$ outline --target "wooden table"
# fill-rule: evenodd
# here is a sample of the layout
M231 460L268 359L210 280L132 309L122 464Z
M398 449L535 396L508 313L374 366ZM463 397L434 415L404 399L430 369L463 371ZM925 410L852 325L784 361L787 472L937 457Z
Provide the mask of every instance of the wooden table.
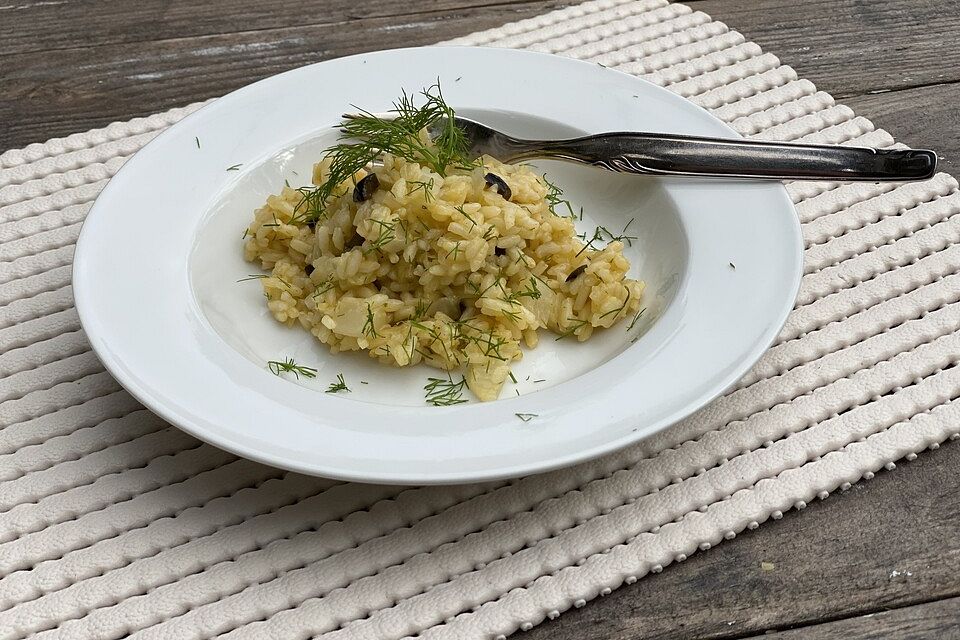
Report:
M778 638L960 637L960 442L952 442L876 478L730 541L532 630L521 638L743 638L773 630ZM255 80L292 67L361 51L431 43L563 7L555 0L435 0L427 3L393 0L375 2L276 0L97 2L3 0L0 13L0 151L223 94ZM818 85L907 144L940 150L943 170L953 172L960 153L960 44L960 2L823 0L699 0L690 4L739 30Z

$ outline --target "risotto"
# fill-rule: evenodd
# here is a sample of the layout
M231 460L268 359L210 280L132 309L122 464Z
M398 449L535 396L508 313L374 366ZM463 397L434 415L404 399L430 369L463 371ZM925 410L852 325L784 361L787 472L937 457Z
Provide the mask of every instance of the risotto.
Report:
M425 364L445 372L452 385L452 372L461 372L463 383L481 400L496 400L514 362L523 357L522 347L535 348L543 328L558 337L587 341L595 331L634 317L640 312L644 283L626 277L630 266L622 251L626 236L616 237L600 227L591 237L577 235L573 210L560 211L560 191L526 165L506 165L491 157L440 165L432 155L381 153L344 179L335 152L314 165L313 184L327 186L327 197L304 215L312 191L286 187L257 210L245 234L244 257L270 273L260 277L267 305L277 322L303 327L334 352L364 351L382 364L399 367ZM438 144L423 128L412 133L426 150ZM453 391L449 403L461 401Z

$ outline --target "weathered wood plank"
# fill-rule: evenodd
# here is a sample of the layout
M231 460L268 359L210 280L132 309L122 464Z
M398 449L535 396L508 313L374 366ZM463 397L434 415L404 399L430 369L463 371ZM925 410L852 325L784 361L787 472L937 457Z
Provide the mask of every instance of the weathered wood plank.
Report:
M847 640L911 640L917 638L936 638L943 640L960 638L960 597L942 600L830 622L754 637L748 640L803 640L833 640L840 638Z
M960 120L957 116L960 103L960 83L947 84L913 88L895 92L863 95L848 98L842 101L860 114L871 119L876 125L889 131L901 142L916 148L930 148L936 150L940 157L940 170L956 175L960 167Z
M224 94L259 79L309 63L371 50L428 44L535 15L563 6L563 2L537 0L504 5L493 11L485 7L426 12L402 19L395 17L366 19L337 24L260 30L232 34L55 50L41 54L29 53L0 56L0 148L7 149L159 111Z
M960 464L960 442L949 442L938 450L920 455L915 462L900 464L895 471L879 473L874 480L863 482L801 512L788 512L781 521L769 521L753 532L747 532L710 550L618 590L579 609L571 610L523 635L524 640L578 640L582 638L645 639L733 638L871 612L960 595L960 475L955 472ZM760 562L772 563L774 569L765 571Z
M0 54L0 148L8 148L220 95L259 78L300 65L367 50L430 43L545 12L566 4L541 0L469 0L470 6L452 9L455 0L441 0L427 9L405 14L401 0L389 0L374 7L353 7L344 0L326 3L322 14L304 18L296 13L302 7L291 0L277 0L262 7L253 0L237 0L226 9L220 3L139 2L134 20L130 4L102 2L58 5L20 0L23 10L0 10L0 50L19 35L41 32L55 41L42 46L68 47L42 53ZM878 87L894 87L953 79L960 71L960 47L942 47L943 34L960 31L959 0L945 4L900 0L865 4L852 1L799 3L784 0L738 3L727 0L704 0L693 3L697 9L710 11L781 56L828 91L843 97ZM923 31L925 20L940 25L935 37ZM885 45L891 41L900 43L895 53ZM352 18L365 12L379 17ZM216 35L196 35L219 30Z
M813 81L821 89L841 98L877 90L904 88L960 80L960 49L951 35L960 32L960 0L886 0L882 2L862 2L855 0L755 0L747 3L728 0L704 0L692 6L730 25L797 70L801 76Z
M81 2L65 0L11 0L0 4L0 54L34 52L80 47L173 39L301 26L312 26L361 21L365 19L391 17L400 25L415 20L417 15L479 7L487 20L502 23L513 18L497 18L498 14L511 15L505 5L516 4L525 0L432 0L427 3L412 3L407 0L379 0L365 3L352 0L325 0L321 3L311 3L300 0L234 0L228 3L179 0L132 2L105 0Z

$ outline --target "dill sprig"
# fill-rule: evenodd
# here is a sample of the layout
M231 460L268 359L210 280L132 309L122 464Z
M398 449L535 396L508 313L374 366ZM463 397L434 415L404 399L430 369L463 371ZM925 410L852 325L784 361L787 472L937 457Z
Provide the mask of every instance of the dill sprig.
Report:
M365 322L362 329L363 334L369 337L380 337L375 328L374 315L371 304L367 303L367 314Z
M443 258L446 259L453 255L453 260L456 261L459 255L460 251L461 241L457 241L454 246Z
M456 338L461 338L476 345L482 352L484 356L501 361L507 361L501 350L507 343L507 339L491 330L473 326L467 321L456 321L452 323L457 331ZM470 333L466 331L468 329L476 333Z
M557 206L561 205L565 206L571 219L576 219L577 215L573 210L572 205L569 200L562 198L563 192L561 188L547 179L546 174L542 174L542 179L547 188L547 193L545 197L549 210L555 215L559 215L556 210ZM581 209L581 220L582 218L582 207Z
M320 283L312 295L313 298L316 298L324 294L328 291L334 288L334 283L328 280Z
M451 166L468 168L473 164L467 155L468 141L465 134L454 122L455 111L444 101L439 82L419 92L424 104L416 106L416 96L403 92L401 98L393 104L392 118L381 118L366 110L358 109L359 114L346 118L341 125L342 137L347 140L325 150L332 161L326 181L317 187L298 189L303 197L296 209L296 214L306 220L316 220L320 218L330 198L335 195L340 185L381 155L386 153L424 164L443 177ZM432 133L430 142L424 141L419 135L426 128Z
M298 365L292 358L287 358L283 361L268 361L268 369L273 373L279 377L282 373L289 372L294 374L298 380L302 376L306 378L315 378L318 369Z
M270 274L253 274L237 280L237 283L255 280L274 278L280 282L284 286L288 289L292 289L294 286L282 278L276 275Z
M594 243L602 241L603 239L601 228L598 227L595 231L592 237L584 246L574 257L578 257L590 248L595 250Z
M417 186L408 190L408 195L411 195L417 191L422 191L423 193L424 202L429 203L433 200L434 196L433 191L434 183L434 179L430 177L429 181L413 181L415 180L408 181L408 184L418 185Z
M581 320L577 318L569 318L567 319L571 324L554 339L558 341L564 338L575 334L576 331L588 324L588 320Z
M523 290L512 293L505 298L508 302L517 303L521 297L528 297L532 299L537 300L541 298L542 292L538 289L537 280L533 277L529 277L529 285Z
M507 318L511 320L515 324L519 324L520 320L519 312L515 311L506 309L502 309L501 312L502 316ZM519 303L515 302L513 304L519 305Z
M529 413L516 413L514 414L524 422L528 422L539 416L539 414Z
M646 308L641 308L635 315L631 321L626 328L626 331L629 332L636 324L644 312Z
M621 306L615 309L606 312L599 317L602 319L609 315L613 314L615 320L619 315L626 307L629 302L630 298L630 291L631 290L627 289L627 294L624 301Z
M378 229L378 235L375 239L371 240L368 248L364 250L364 255L373 251L379 251L387 244L396 238L395 232L396 222L380 220L371 218L370 222L377 225Z
M637 239L637 236L627 235L627 230L631 224L636 220L631 218L626 224L619 235L615 235L603 226L597 227L596 233L600 234L601 240L604 234L607 238L607 242L620 241L628 246L632 246L632 241Z
M417 321L423 318L428 310L430 305L422 298L417 300L418 301L415 307L413 317L411 318L413 321Z
M471 229L477 225L476 221L467 213L462 205L454 206L454 209L471 222Z
M461 396L466 383L465 378L461 377L461 382L454 382L448 373L448 379L432 378L428 378L428 382L424 387L426 394L426 402L434 406L449 406L468 402Z
M343 377L342 373L338 373L336 377L336 381L330 384L325 392L328 393L336 393L340 391L345 391L349 392L351 391L346 384Z
M589 249L598 250L594 243L620 241L628 246L632 246L632 241L637 239L637 236L627 235L627 229L636 220L632 218L626 224L619 234L614 234L602 225L595 228L593 235L588 241L585 233L580 235L581 239L587 244L574 256L578 257Z

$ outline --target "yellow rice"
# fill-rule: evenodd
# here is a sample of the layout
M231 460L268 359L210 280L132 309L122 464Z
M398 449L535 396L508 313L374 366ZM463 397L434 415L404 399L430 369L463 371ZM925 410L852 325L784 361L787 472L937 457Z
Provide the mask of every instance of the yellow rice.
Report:
M539 328L586 341L596 328L607 328L638 313L645 284L626 277L630 266L619 240L599 248L585 245L578 236L572 219L551 211L546 182L526 165L506 165L484 156L481 168L450 170L444 178L423 165L401 158L385 155L382 166L373 167L380 186L369 200L357 204L352 197L354 184L367 174L362 171L343 184L315 226L296 222L302 194L288 186L257 210L246 234L245 257L271 273L261 280L269 309L278 322L300 325L335 352L364 350L383 364L402 367L422 363L447 371L463 370L469 388L483 401L497 398L513 362L522 358L521 342L529 348L537 346ZM509 201L483 179L490 171L505 180L512 193ZM313 184L323 184L328 173L329 158L314 166Z

